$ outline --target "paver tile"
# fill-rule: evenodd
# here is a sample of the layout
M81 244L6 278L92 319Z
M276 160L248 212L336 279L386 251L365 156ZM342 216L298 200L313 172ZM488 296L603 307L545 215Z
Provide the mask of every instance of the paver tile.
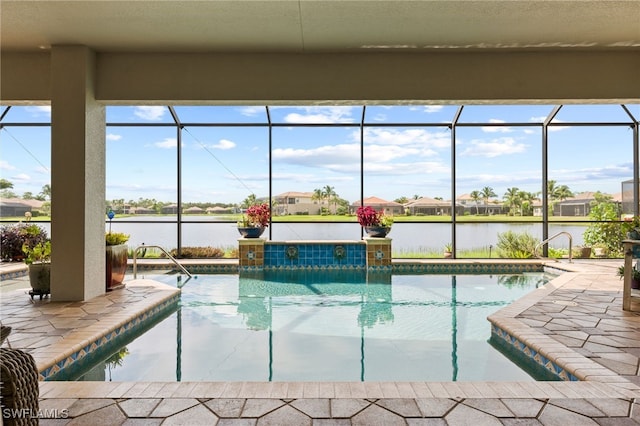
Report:
M502 426L502 423L497 418L463 404L457 404L445 417L445 419L449 425L464 426Z
M506 398L501 400L509 410L517 417L524 417L535 418L540 412L545 403L536 399L531 398L521 399L516 399Z
M150 415L150 417L167 417L192 407L199 404L198 400L191 398L171 398L167 399L163 399L157 406Z
M80 399L73 403L69 408L69 415L72 417L77 417L89 412L97 410L111 405L115 405L116 401L112 399L107 399L102 398L98 399Z
M471 399L466 399L462 402L466 405L484 412L491 415L495 417L511 417L514 415L500 399L487 399L469 398Z
M243 408L245 403L245 399L229 399L222 398L218 399L212 399L203 403L220 418L235 418L240 417Z
M255 399L247 399L243 408L241 416L244 417L259 417L264 415L286 404L283 401L278 399L273 399L257 398Z
M359 425L366 426L407 426L404 418L376 405L371 405L351 418L351 423L355 426Z
M218 419L216 415L202 405L199 404L168 417L162 423L163 426L168 425L175 425L182 426L187 425L192 426L203 425L201 426L214 425L217 423Z
M289 405L300 411L313 418L327 418L331 417L330 399L304 399L299 399L291 402Z
M157 406L162 400L158 398L137 398L135 399L129 399L119 402L118 404L123 412L129 417L147 417Z
M582 426L597 425L595 421L583 415L556 406L551 404L547 404L538 418L543 425L548 426L557 426L578 425Z
M422 414L416 403L415 399L403 398L401 399L382 399L376 402L376 404L404 417L421 417Z
M549 404L591 417L603 417L606 415L604 413L584 399L550 399L548 402Z
M357 413L361 411L365 408L371 404L365 400L359 399L353 399L350 398L346 399L330 399L331 417L336 418L349 418L353 416Z
M301 426L312 425L312 421L310 417L296 410L289 405L285 405L277 409L258 419L257 425L262 426Z
M427 398L425 399L417 399L416 403L419 409L424 417L442 417L450 411L457 403L457 402L451 399L445 398Z

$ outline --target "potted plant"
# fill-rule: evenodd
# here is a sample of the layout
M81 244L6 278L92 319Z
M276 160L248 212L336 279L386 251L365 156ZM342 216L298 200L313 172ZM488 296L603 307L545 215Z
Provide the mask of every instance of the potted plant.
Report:
M106 291L111 291L124 286L123 282L127 267L128 257L128 247L125 243L130 239L128 234L113 232L109 232L105 234L106 252Z
M268 203L263 203L261 204L253 205L247 209L245 213L237 224L239 233L245 238L259 238L269 224L270 214L270 208Z
M32 247L39 243L47 241L47 231L43 228L34 224L28 224L20 223L13 225L5 225L0 228L0 256L3 261L23 261L25 256L23 249L25 243L28 247Z
M357 209L356 213L358 221L370 237L385 237L390 232L393 221L393 217L384 213L384 211L377 211L371 206L362 206Z
M606 257L607 255L607 248L606 244L602 243L597 243L592 246L592 248L594 256L599 258Z
M640 289L640 270L637 269L636 266L632 266L631 277L631 288L634 289ZM623 279L625 274L625 269L624 265L618 267L618 274L620 277L620 279Z
M51 242L47 240L31 246L27 243L23 244L22 249L25 255L25 262L28 266L28 273L30 282L32 289L30 293L32 300L34 295L39 295L41 300L43 296L50 294L50 277L51 255Z
M451 243L447 243L444 247L444 257L447 258L451 258L453 255L453 247Z

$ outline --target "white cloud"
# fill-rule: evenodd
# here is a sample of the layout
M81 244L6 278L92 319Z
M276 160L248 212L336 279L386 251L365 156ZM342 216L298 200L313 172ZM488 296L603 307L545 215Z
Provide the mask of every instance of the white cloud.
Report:
M5 170L14 170L17 168L6 161L4 160L0 160L0 169Z
M11 177L11 179L17 181L21 183L23 183L31 181L31 176L27 175L28 174L20 173L22 174L18 174Z
M121 139L122 137L121 135L109 133L109 134L106 135L106 140L116 141Z
M167 108L163 106L137 106L134 110L134 114L138 117L145 120L156 121L160 121L167 110Z
M424 129L413 128L411 129L375 128L365 128L364 133L364 138L365 144L376 143L387 145L410 145L420 149L431 148L439 148L448 149L451 144L451 138L449 133L445 132L430 132ZM360 140L360 134L358 130L357 132L352 133L352 138L355 142Z
M510 127L500 126L484 126L481 128L483 132L492 133L508 133L513 131ZM489 119L489 123L494 123L498 124L505 123L505 121L504 120L496 119Z
M338 145L331 145L308 149L280 148L273 150L272 157L274 161L313 167L328 167L328 165L359 163L360 147L355 144L340 144Z
M300 109L304 110L304 113L291 113L286 115L284 121L288 123L320 123L324 124L329 123L350 123L354 122L352 115L353 107L345 106L322 107L316 106L300 108Z
M424 107L424 111L427 113L435 113L441 111L443 108L443 106L439 105L428 105Z
M33 115L31 116L37 117L43 115L49 116L50 118L51 112L51 106L49 105L44 105L40 106L28 106L24 109Z
M235 143L229 140L223 139L221 139L218 143L210 146L212 148L223 150L225 150L232 149L236 147Z
M244 107L240 109L240 111L241 115L248 116L266 115L266 110L264 106L247 106L249 107Z
M153 145L159 148L168 149L177 147L177 139L175 138L167 138L160 142L155 142Z
M500 156L525 152L527 145L521 143L517 143L513 138L505 138L507 137L492 140L488 142L481 140L472 140L469 147L468 147L461 152L461 156L475 156L491 158Z

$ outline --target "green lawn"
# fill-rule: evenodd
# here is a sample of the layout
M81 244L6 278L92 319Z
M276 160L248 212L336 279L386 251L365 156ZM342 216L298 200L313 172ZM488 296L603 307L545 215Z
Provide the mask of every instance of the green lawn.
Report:
M325 222L357 222L356 215L288 215L286 216L273 216L272 221L276 223ZM467 215L455 217L458 223L469 222L542 222L542 218L533 216L481 215ZM440 222L444 223L451 222L451 216L433 215L420 215L412 216L396 215L393 222ZM549 222L585 222L590 221L590 217L578 217L570 216L568 217L550 217ZM233 222L239 221L241 214L222 214L216 216L223 221L227 220ZM24 222L24 216L18 217L0 217L0 222ZM32 218L32 222L48 222L52 219L48 216L39 216ZM188 218L198 220L201 218L210 217L210 215L182 215L183 219ZM121 219L136 219L136 215L117 215L116 218ZM176 215L157 215L159 217L174 216Z

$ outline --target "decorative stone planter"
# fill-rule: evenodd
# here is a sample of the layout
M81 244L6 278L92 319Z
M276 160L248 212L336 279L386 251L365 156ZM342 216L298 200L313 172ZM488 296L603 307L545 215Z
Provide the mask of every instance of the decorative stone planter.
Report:
M111 291L123 287L123 283L127 267L128 257L128 247L125 243L120 245L106 246L106 291Z

